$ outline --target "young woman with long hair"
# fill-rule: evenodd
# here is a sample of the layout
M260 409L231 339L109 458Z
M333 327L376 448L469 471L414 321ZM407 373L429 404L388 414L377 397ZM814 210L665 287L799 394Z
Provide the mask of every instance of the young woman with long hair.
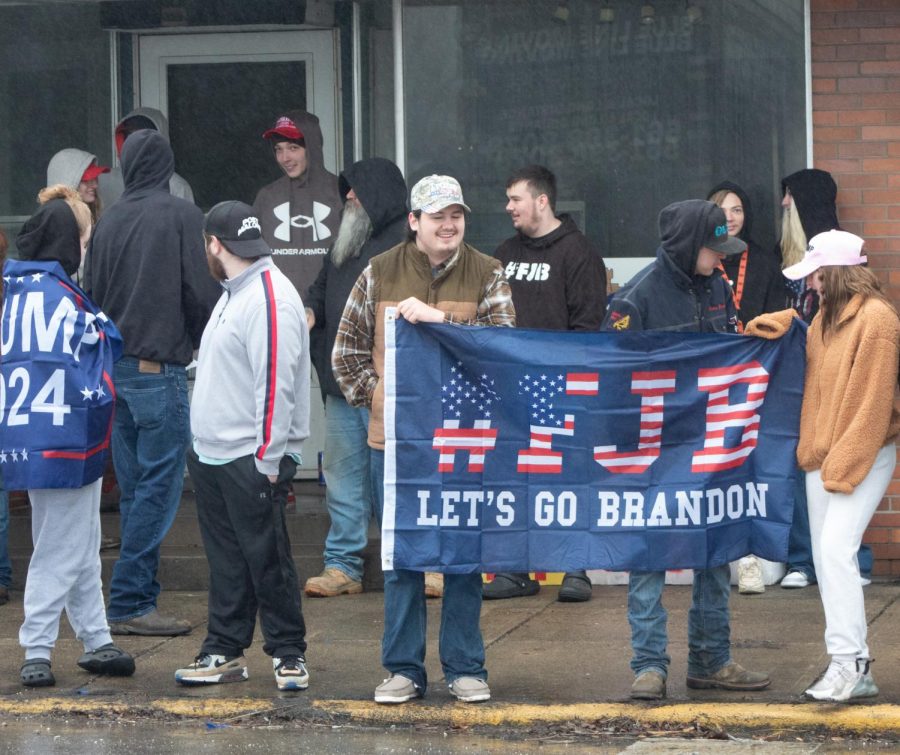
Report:
M788 279L803 280L819 294L821 305L807 332L807 361L797 457L800 466L805 472L813 557L826 620L825 641L831 660L825 672L805 693L815 700L841 701L875 696L879 693L871 674L864 600L857 554L864 533L891 480L896 463L895 440L900 432L900 409L897 392L900 351L900 319L873 272L867 268L862 239L846 231L833 230L813 236L803 260L783 270Z

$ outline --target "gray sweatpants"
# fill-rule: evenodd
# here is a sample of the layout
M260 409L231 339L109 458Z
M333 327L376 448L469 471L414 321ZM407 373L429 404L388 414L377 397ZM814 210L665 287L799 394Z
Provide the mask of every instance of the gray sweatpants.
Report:
M33 554L29 565L24 596L24 622L19 633L20 644L25 650L26 660L41 658L49 660L58 635L60 618L64 607L70 623L87 653L112 642L106 618L101 579L101 563L99 553L101 533L99 510L102 478L92 483L79 489L37 489L28 491L32 512Z

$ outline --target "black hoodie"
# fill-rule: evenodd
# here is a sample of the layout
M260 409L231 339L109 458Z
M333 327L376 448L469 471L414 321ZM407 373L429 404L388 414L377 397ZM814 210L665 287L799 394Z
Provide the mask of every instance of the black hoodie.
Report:
M517 327L557 330L596 331L602 322L606 306L606 269L602 257L581 232L569 215L559 215L562 224L543 237L531 238L520 232L503 242L497 249L494 255L502 264L512 292Z
M820 233L835 229L840 229L836 209L837 186L830 173L819 169L805 169L789 175L782 179L782 196L789 189L801 222L807 242ZM788 305L796 309L806 323L810 324L819 308L819 297L815 291L806 287L805 281L787 281L788 297ZM781 261L781 248L777 245L776 250L779 262Z
M316 320L311 336L313 362L316 367L323 393L343 399L343 394L334 378L331 366L331 354L346 301L355 282L373 257L402 242L405 236L407 224L407 186L398 168L392 161L382 158L371 158L355 163L341 174L339 184L341 197L345 198L351 187L374 225L372 234L362 247L358 256L345 260L340 269L334 265L329 254L315 281L304 298L304 305L314 312Z
M193 350L198 347L204 326L221 290L208 271L203 240L203 214L195 205L169 194L169 181L174 169L174 156L165 136L154 130L140 130L126 138L121 155L125 189L120 200L104 212L94 231L85 263L85 290L117 325L123 337L125 355L141 359L185 365L191 361Z
M328 254L339 226L342 203L338 192L337 177L325 168L321 127L316 116L305 111L291 111L284 114L292 119L303 135L307 158L307 170L296 179L284 175L260 189L252 205L261 224L263 237L273 250L273 259L302 295L313 282L321 267L324 256Z
M723 181L711 189L708 198L720 190L731 192L740 198L744 212L744 224L738 237L746 243L748 248L743 279L740 274L743 255L727 256L724 262L725 272L737 295L739 287L741 296L738 308L740 321L745 325L752 319L760 314L778 311L784 309L787 293L780 267L775 259L756 244L752 234L753 212L751 200L741 186L728 181Z
M731 290L721 271L717 269L707 277L695 273L699 251L705 240L709 214L716 205L702 200L688 200L664 207L659 216L661 242L655 261L636 274L611 300L602 326L602 330L658 330L700 332L736 332L737 315Z
M79 229L73 212L64 199L54 199L41 206L39 210L24 224L17 237L17 246L20 259L27 260L54 261L59 262L68 276L73 276L81 264L81 245Z

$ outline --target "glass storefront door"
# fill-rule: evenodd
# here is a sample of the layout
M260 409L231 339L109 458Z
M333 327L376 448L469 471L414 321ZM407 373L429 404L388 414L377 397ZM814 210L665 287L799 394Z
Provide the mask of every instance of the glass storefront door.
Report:
M261 134L286 110L305 109L318 115L323 130L325 166L334 173L339 163L340 135L335 54L335 31L315 31L142 35L139 41L140 105L161 110L169 120L170 138L176 158L176 169L191 184L197 204L205 210L222 199L235 198L251 203L258 189L279 176L279 170Z
M139 39L140 105L160 110L168 119L177 172L191 184L196 203L205 211L221 200L238 199L252 204L258 189L281 175L268 144L260 136L285 110L304 109L317 114L323 131L325 167L336 173L340 164L340 142L335 31L312 31L144 35ZM324 447L324 409L315 370L311 392L310 438L306 441L300 476L311 477L317 475L317 455Z

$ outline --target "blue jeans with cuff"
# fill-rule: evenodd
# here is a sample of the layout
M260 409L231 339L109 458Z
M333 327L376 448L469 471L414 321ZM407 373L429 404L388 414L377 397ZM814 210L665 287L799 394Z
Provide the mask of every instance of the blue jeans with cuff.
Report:
M731 661L729 608L730 586L730 567L726 565L694 572L692 603L688 617L688 676L696 678L709 677ZM670 661L667 651L667 613L662 603L662 594L666 572L631 572L629 581L628 604L628 619L631 626L633 655L631 667L635 675L651 669L658 670L665 678Z
M426 603L423 572L400 569L384 571L384 632L382 644L382 664L391 674L399 674L412 680L424 695L427 687L427 677L424 663L426 646ZM477 572L469 574L445 574L439 640L439 652L444 677L448 684L462 676L486 679L484 646L480 626L480 615L482 599L482 575ZM379 522L382 518L384 499L384 452L372 449L371 454L373 485Z

